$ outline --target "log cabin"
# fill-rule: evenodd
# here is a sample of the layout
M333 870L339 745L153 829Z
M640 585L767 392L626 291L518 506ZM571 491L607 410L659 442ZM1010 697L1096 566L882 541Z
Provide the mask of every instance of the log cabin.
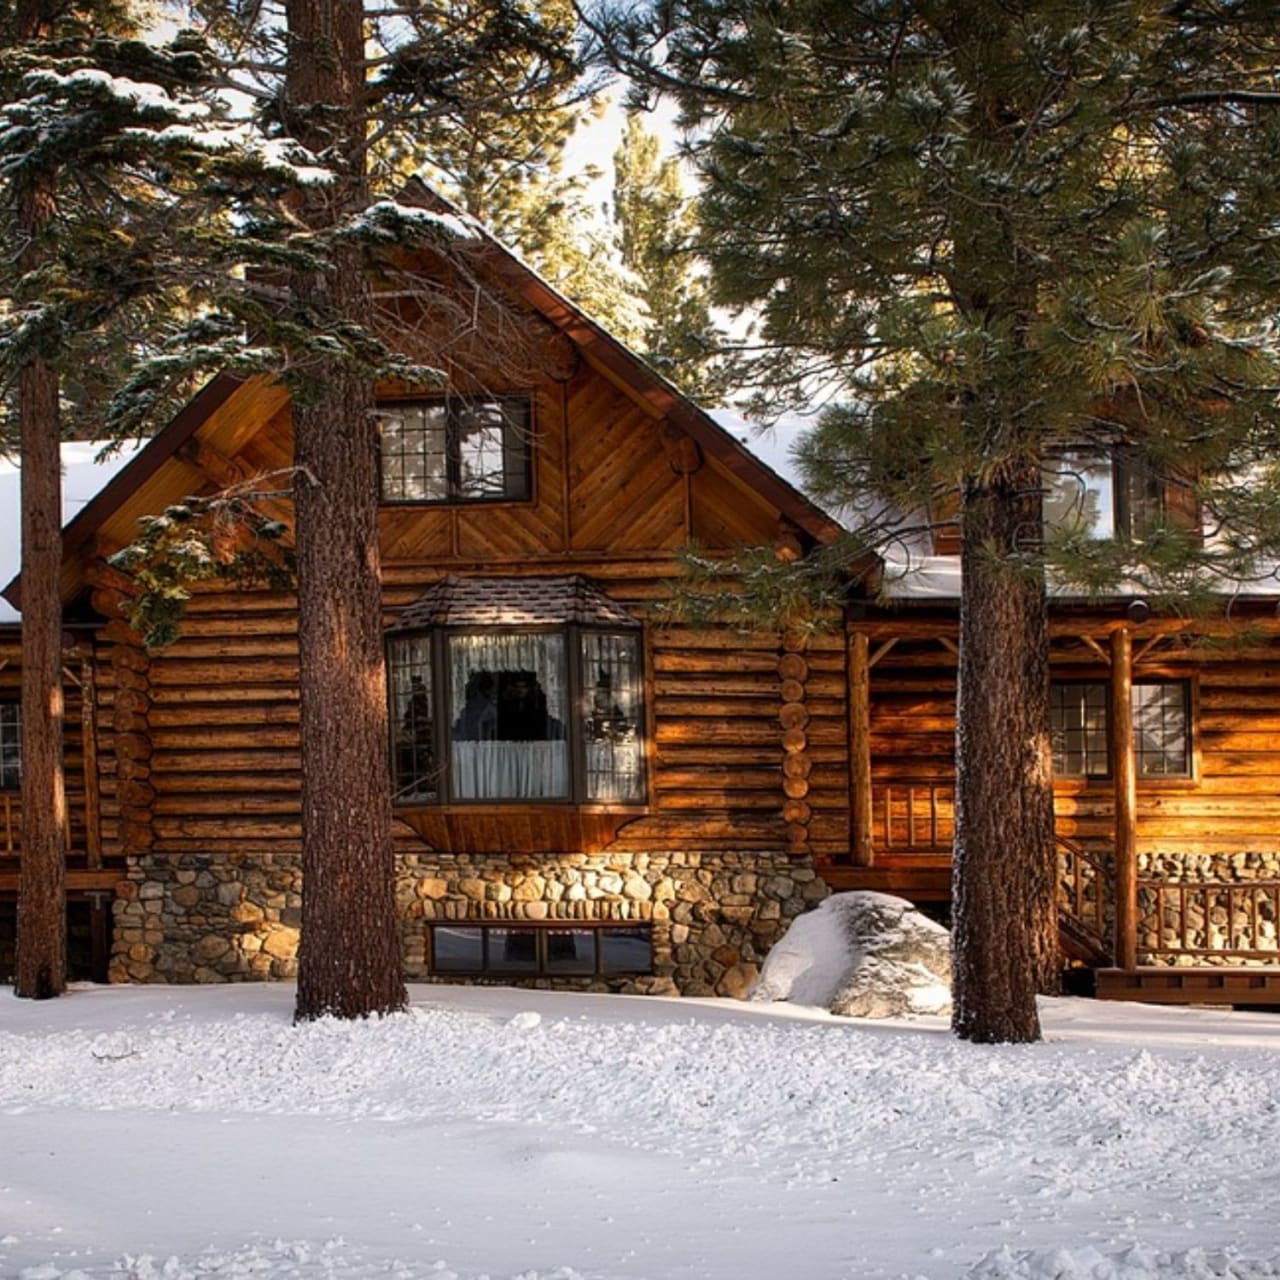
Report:
M411 979L519 981L627 991L744 994L786 923L829 892L814 866L815 848L844 848L846 720L840 635L806 652L786 636L664 622L659 611L682 571L676 552L692 541L711 552L772 543L791 556L838 535L838 525L496 243L468 266L485 284L461 309L476 327L450 343L448 386L378 388L380 520L397 889L406 975ZM65 526L62 587L69 644L66 758L73 810L67 883L74 911L86 902L95 931L78 973L123 982L208 982L293 976L301 903L296 609L289 594L227 586L197 590L176 644L149 654L120 612L130 583L107 561L138 533L138 518L182 499L291 466L290 396L269 378L215 379ZM16 757L5 780L0 885L12 922L19 853ZM399 266L379 300L408 343L437 319L408 314ZM0 714L16 726L17 635L6 648ZM439 289L461 288L439 261L426 263Z
M808 639L665 619L687 542L713 553L766 544L792 557L840 535L839 525L497 243L486 240L485 279L509 307L452 348L447 387L379 387L380 519L397 894L405 971L410 980L511 982L639 992L744 995L787 922L837 888L898 892L945 918L949 898L958 566L953 547L938 545L878 602L856 596L828 631ZM149 654L119 612L130 585L107 561L135 536L140 515L291 465L290 397L269 379L219 376L66 525L62 584L67 629L69 885L75 975L124 982L213 982L293 976L301 903L296 615L290 595L227 585L197 589L177 644ZM1256 593L1233 609L1250 626L1145 618L1130 599L1101 606L1055 601L1053 727L1064 947L1105 997L1280 1004L1280 653L1275 595ZM11 947L18 863L17 630L0 627L0 970ZM491 358L511 313L534 335L520 359ZM389 314L413 331L398 298Z

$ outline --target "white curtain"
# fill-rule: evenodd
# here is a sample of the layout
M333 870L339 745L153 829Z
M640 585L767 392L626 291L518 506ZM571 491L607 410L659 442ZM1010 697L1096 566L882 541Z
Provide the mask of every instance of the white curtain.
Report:
M567 749L565 741L496 741L457 741L451 744L453 795L461 799L508 798L564 798L568 793Z
M569 791L564 638L562 634L456 634L449 638L449 677L453 722L450 735L451 791L456 799L513 799L566 798Z

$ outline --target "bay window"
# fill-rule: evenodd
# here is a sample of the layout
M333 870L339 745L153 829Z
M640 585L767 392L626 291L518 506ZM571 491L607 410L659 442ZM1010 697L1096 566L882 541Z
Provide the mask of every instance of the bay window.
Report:
M396 798L399 803L550 802L633 805L644 802L641 632L637 623L595 589L575 580L447 579L408 611L388 638L388 672ZM565 596L591 594L593 609L574 608Z

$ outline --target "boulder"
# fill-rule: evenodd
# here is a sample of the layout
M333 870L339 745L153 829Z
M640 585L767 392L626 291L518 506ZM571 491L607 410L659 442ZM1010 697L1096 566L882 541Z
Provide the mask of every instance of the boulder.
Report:
M951 970L949 930L924 916L904 899L874 892L849 892L830 896L816 909L798 917L768 955L750 999L820 1006L842 1016L875 1018L917 1013L949 1015Z

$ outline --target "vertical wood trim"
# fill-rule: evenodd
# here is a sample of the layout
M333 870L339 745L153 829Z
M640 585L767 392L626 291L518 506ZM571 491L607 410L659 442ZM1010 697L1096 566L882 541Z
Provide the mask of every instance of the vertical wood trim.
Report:
M644 758L646 774L646 803L651 810L657 807L656 775L659 763L656 734L656 693L654 632L652 626L646 622L642 632L642 646L644 713L645 732L644 743Z
M851 790L851 826L852 858L854 866L869 867L874 864L870 731L870 666L868 638L865 633L855 633L849 637L848 649L849 725L849 759Z
M98 773L97 742L96 682L92 652L82 660L81 677L82 714L81 720L85 807L84 813L87 862L90 869L102 867L100 784Z
M570 462L569 394L567 383L560 383L561 482L561 500L562 504L561 523L563 547L567 551L572 545Z
M1111 636L1110 729L1109 746L1114 784L1114 839L1116 924L1115 949L1117 966L1132 970L1137 964L1136 765L1133 736L1132 693L1132 636L1129 628L1121 627Z

